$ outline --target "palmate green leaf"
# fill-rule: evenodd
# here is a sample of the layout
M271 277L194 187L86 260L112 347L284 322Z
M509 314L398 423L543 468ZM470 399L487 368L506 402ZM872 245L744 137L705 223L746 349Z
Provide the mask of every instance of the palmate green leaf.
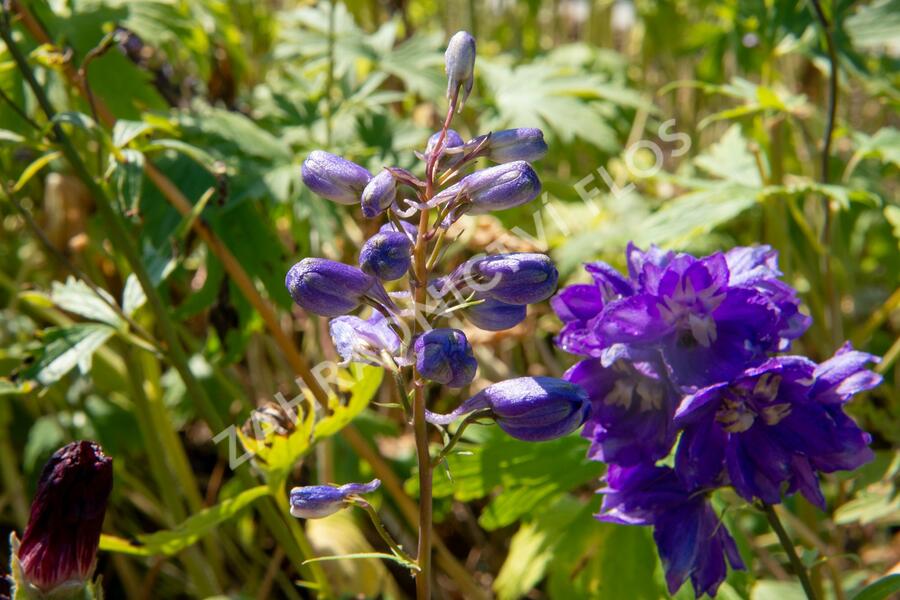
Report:
M115 299L104 290L99 289L99 293L103 295L106 301L102 299L84 282L71 276L64 283L53 282L51 288L50 299L57 307L90 320L104 323L113 327L119 327L123 324L120 316L107 303L115 303Z
M706 189L688 193L668 202L644 220L643 226L633 240L638 246L645 247L651 244L674 247L684 245L694 238L707 234L719 226L733 219L758 203L758 192L750 188L729 183L720 183Z
M584 523L584 513L589 507L568 495L562 495L557 500L535 515L533 520L523 523L511 539L507 557L494 583L493 587L499 600L512 600L520 598L533 589L535 585L543 579L550 564L555 557L558 546L565 536L560 534L565 531L575 522Z
M220 152L230 155L256 157L277 162L290 162L292 155L289 148L283 141L257 125L250 119L240 113L203 105L190 113L179 114L177 123L186 135L208 137L208 142Z
M756 162L749 149L748 142L742 135L740 126L735 124L730 127L717 142L711 145L707 151L694 158L694 164L715 177L751 188L761 186L762 182Z
M858 148L849 161L842 176L845 182L854 171L859 162L868 158L876 158L887 164L900 168L900 130L892 127L885 127L870 136L860 132L853 133L853 137L857 144Z
M570 525L557 533L558 539L553 559L548 570L548 596L555 599L582 598L627 598L631 600L657 600L668 596L658 575L659 563L651 534L650 528L597 522L591 515L592 510L584 509Z
M606 151L613 152L618 149L619 143L616 132L609 123L610 117L608 110L616 102L628 101L628 108L637 101L627 95L626 90L611 84L600 76L574 73L562 66L546 61L512 67L496 62L482 60L479 65L482 78L494 96L494 114L488 113L481 126L486 130L508 127L547 127L564 142L571 142L576 136Z
M173 529L138 536L132 541L105 534L101 536L100 546L101 550L138 556L172 556L194 544L221 524L233 518L242 510L254 502L270 493L268 486L258 486L244 491L234 497L225 500L214 506L204 509L190 517Z
M298 460L310 451L316 441L336 434L366 408L376 393L382 381L384 370L374 366L352 363L349 369L339 371L332 383L337 387L329 393L328 414L316 420L316 402L308 390L294 410L298 414L293 429L288 435L281 434L267 422L259 420L250 424L258 431L248 432L238 429L238 436L246 451L253 454L257 464L273 487L278 488Z
M868 47L891 43L896 41L900 35L900 0L876 0L870 4L861 6L858 11L843 22L843 27L847 32L852 40L855 47Z
M58 381L77 365L82 373L90 371L92 355L115 334L115 329L105 324L93 323L84 323L66 327L51 328L44 331L43 344L37 354L37 359L23 373L23 377L34 380L43 385L49 385Z
M508 436L496 427L490 427L478 444L472 446L468 454L452 454L447 458L452 482L443 468L435 471L434 492L435 498L451 496L462 502L494 496L479 518L479 524L486 529L494 529L508 525L567 491L595 480L603 473L603 466L585 459L585 441L576 435L538 444L520 441Z

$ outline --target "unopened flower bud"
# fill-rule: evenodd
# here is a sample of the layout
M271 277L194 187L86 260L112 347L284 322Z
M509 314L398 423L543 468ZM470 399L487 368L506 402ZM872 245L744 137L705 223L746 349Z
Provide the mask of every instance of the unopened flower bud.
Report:
M517 304L521 305L539 302L549 298L555 290L558 282L558 272L552 261L547 255L536 253L509 253L476 258L468 261L456 269L449 279L458 287L463 284L477 291L484 296L490 297L507 304Z
M494 384L486 388L465 402L453 412L445 415L426 412L426 419L433 424L445 425L462 416L476 410L490 409L497 424L510 436L525 441L543 441L555 439L569 434L583 424L589 415L591 408L587 392L579 386L560 379L548 377L520 377Z
M527 305L509 304L487 297L480 297L481 301L466 308L464 314L467 320L480 329L488 331L503 331L516 326L527 317Z
M390 231L377 233L367 240L360 251L359 264L363 271L384 281L391 281L401 278L408 270L411 264L412 243L405 232Z
M290 495L291 515L298 518L311 519L323 518L335 513L350 505L351 497L375 491L380 485L380 480L375 479L366 484L352 483L341 486L327 485L317 485L291 488Z
M451 98L459 87L463 88L461 103L464 104L472 89L474 81L474 66L476 55L476 45L474 37L466 31L459 31L451 37L445 55L445 68L448 79L447 97Z
M293 300L302 308L315 314L328 317L334 317L346 314L358 307L368 292L372 289L376 282L374 278L355 267L331 260L320 258L305 258L293 266L286 275L285 284Z
M461 161L464 155L464 151L465 142L456 130L448 129L445 135L441 148L442 155L438 163L438 170L444 170L453 167ZM440 137L440 131L431 135L427 143L425 153L423 157L425 161L429 160Z
M440 384L453 388L463 387L471 383L477 370L477 362L474 357L473 352L463 332L453 329L433 329L424 333L416 339L414 346L417 370L425 378Z
M432 207L446 202L466 200L472 204L467 210L474 214L483 214L491 211L507 209L525 204L533 200L540 194L541 184L536 172L526 161L515 161L477 171L467 176L457 183L447 188L438 194L428 203Z
M302 179L308 188L318 195L341 204L351 205L360 202L361 195L372 177L371 173L361 166L336 155L323 151L317 150L310 153L301 168Z
M541 159L547 154L548 146L544 140L542 130L535 128L515 128L491 133L485 145L485 155L494 162L503 163L518 161L532 162ZM477 146L483 137L470 141L466 146Z
M361 198L361 206L363 215L367 218L373 218L387 210L396 199L397 189L396 180L389 170L382 170L370 180L363 190Z
M14 560L14 576L21 575L22 580L16 583L30 588L36 597L47 595L62 596L66 589L74 593L83 588L93 574L101 531L113 480L112 459L104 455L99 445L89 441L78 441L69 444L56 452L44 467L31 508L30 517L21 542L18 546Z

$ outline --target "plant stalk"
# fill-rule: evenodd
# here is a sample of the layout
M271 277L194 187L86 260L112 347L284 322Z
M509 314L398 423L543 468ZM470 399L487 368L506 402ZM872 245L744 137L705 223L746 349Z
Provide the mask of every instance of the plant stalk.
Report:
M797 577L799 578L801 585L808 600L818 600L807 570L798 555L789 535L783 526L773 506L768 504L762 504L762 508L766 515L768 522L778 538L787 555Z

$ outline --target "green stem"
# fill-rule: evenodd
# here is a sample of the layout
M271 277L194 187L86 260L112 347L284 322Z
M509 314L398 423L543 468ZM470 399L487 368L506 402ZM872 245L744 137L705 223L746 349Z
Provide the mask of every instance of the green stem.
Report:
M436 467L452 450L462 437L465 430L469 425L474 423L479 419L489 417L492 413L492 409L483 409L470 413L461 423L446 445L432 461L432 468Z
M763 503L762 508L765 513L770 525L778 538L787 555L796 575L799 579L808 600L817 600L812 583L807 570L800 559L792 542L787 532L783 526L773 506Z
M396 555L406 561L414 565L417 562L403 550L386 529L378 514L372 506L365 499L358 498L350 501L355 505L365 510L378 533Z

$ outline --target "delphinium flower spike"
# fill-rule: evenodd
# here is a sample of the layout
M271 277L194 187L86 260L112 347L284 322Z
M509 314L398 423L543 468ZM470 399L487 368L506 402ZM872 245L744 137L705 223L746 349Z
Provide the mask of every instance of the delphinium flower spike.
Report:
M332 318L328 329L343 363L358 362L383 366L392 372L401 404L411 417L419 462L420 493L419 553L415 566L418 598L430 597L431 469L448 453L453 441L435 456L431 455L428 422L444 425L462 415L488 416L510 435L524 441L550 440L569 434L583 424L591 409L587 392L575 383L551 377L519 377L496 383L481 390L447 416L425 411L427 385L462 388L472 384L479 366L465 332L441 321L459 316L481 330L500 331L514 327L526 319L528 305L546 300L555 292L559 273L549 257L539 253L509 253L481 256L442 268L443 244L448 239L447 228L467 214L476 215L520 206L533 200L541 193L541 182L530 162L542 158L548 149L540 130L532 128L508 129L476 136L467 142L451 127L452 119L468 98L474 83L475 41L468 32L459 32L450 39L445 56L449 103L441 128L429 137L423 152L414 154L423 162L423 173L377 163L374 177L362 166L320 150L311 153L303 166L303 180L313 192L342 204L358 204L365 218L387 218L378 231L361 244L358 267L322 258L303 258L289 270L285 282L293 301L310 313ZM291 491L292 510L299 516L322 516L345 506L349 487L312 486ZM373 308L369 315L351 314L364 304ZM500 164L478 165L482 160Z

